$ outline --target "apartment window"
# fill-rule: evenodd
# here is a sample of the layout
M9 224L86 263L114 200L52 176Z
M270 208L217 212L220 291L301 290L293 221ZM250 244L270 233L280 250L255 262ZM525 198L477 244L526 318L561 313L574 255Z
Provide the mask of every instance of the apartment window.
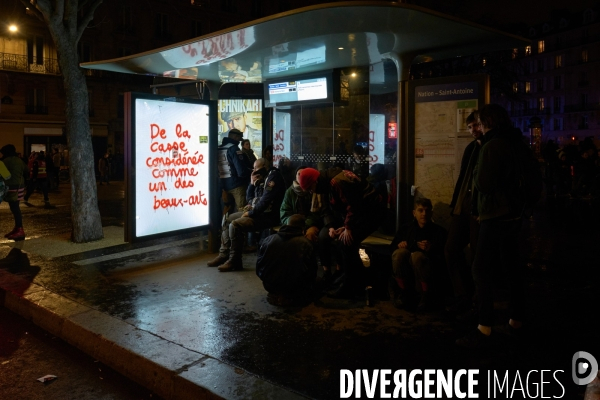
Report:
M562 118L554 118L553 121L553 130L558 131L562 130Z
M588 62L588 51L587 49L583 49L581 52L581 62L585 63Z
M545 90L544 85L544 80L542 79L538 79L537 82L536 87L537 85L537 91L539 92L543 92Z
M545 45L544 40L540 40L539 42L538 40L538 53L543 53L545 50Z
M580 103L583 108L585 108L587 106L588 102L588 94L584 93L583 93L581 94L580 95Z
M531 83L529 82L525 82L525 93L530 93L531 91Z
M484 58L486 57L482 58L482 66L483 66L485 67L487 62L486 58Z
M27 98L26 113L31 114L46 114L48 113L45 100L46 100L45 89L41 88L31 88L27 94Z
M251 15L256 18L261 17L262 17L262 1L260 0L252 0L251 11Z
M527 56L531 55L532 51L531 46L526 46L525 49L525 55Z
M528 101L524 101L523 104L523 109L526 113L528 111L530 107L529 108L529 103Z
M238 11L237 10L236 7L235 0L221 0L221 7L223 11L234 12Z
M43 65L43 57L44 41L43 37L35 36L36 37L31 37L27 39L27 52L28 64L34 64Z
M545 99L543 98L538 98L538 108L541 112L542 111L545 109Z
M167 38L168 36L168 15L160 13L158 13L157 15L156 13L156 18L155 23L156 21L155 30L155 35L159 38Z
M192 37L197 37L202 36L202 21L192 21Z
M79 61L82 62L87 62L92 61L92 54L91 56L92 50L91 45L88 43L80 41L78 44L78 53Z
M513 48L512 54L511 58L512 56L512 59L516 59L518 55L518 48Z
M518 83L516 82L514 83L513 84L513 91L514 93L518 93Z
M560 75L558 75L554 77L554 89L561 89L562 83L562 76Z
M587 129L588 127L588 117L589 116L585 115L583 117L582 115L580 127L582 129Z
M562 66L563 59L562 55L556 55L554 61L554 65L555 69L557 68L561 68Z
M560 113L561 111L561 97L554 97L554 101L553 108L554 113Z
M564 45L565 39L564 41L564 37L560 36L556 37L556 47L557 49L561 49Z
M120 12L120 30L123 31L131 31L132 27L132 19L131 8L128 6L122 6Z
M545 62L544 59L538 59L540 60L536 60L537 67L537 71L540 72L544 71Z
M586 28L582 30L582 42L585 43L589 40L589 30Z
M583 23L585 24L589 23L593 21L593 11L590 9L589 9L584 12Z
M133 54L132 50L130 48L126 47L118 47L117 52L117 56L120 57L125 57Z

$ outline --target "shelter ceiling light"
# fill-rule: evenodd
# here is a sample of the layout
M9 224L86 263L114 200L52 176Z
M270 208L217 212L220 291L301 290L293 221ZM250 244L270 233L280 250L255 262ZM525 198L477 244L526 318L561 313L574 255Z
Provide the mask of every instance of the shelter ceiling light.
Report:
M17 32L18 30L17 26L13 24L12 23L9 27L9 31L12 32Z
M345 48L342 47L338 47L338 50L342 50Z

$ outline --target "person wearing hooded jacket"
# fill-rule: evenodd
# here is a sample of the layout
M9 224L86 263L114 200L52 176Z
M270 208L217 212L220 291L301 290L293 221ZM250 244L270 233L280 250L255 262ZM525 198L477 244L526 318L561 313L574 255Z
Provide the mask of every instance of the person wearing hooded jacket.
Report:
M502 329L518 336L522 327L525 292L523 273L523 266L519 264L518 243L522 207L519 203L517 146L523 145L523 138L520 130L511 127L510 117L504 108L495 104L488 104L479 111L479 119L484 134L481 147L473 174L473 185L474 212L478 217L480 225L476 252L472 267L472 273L476 288L476 298L478 309L478 327L465 336L455 341L458 346L469 348L481 348L491 345L492 326L494 319L493 301L494 285L494 271L501 271L505 267L510 288L509 309L509 324Z
M239 147L239 144L243 137L243 133L236 129L231 129L226 137L222 138L222 143L218 148L218 168L221 188L233 197L236 205L236 210L239 211L246 205L246 191L249 183L252 170L252 165Z
M256 269L257 276L262 280L264 288L269 292L267 299L269 303L276 305L289 305L307 298L315 282L317 271L317 261L312 242L304 236L305 219L303 215L295 214L286 219L287 224L283 225L278 232L266 238L258 251Z
M9 188L4 198L9 204L10 209L14 217L15 225L12 231L4 235L8 239L17 241L26 239L23 227L22 215L20 209L19 202L23 196L25 191L25 183L24 176L27 170L27 165L17 155L15 146L11 144L7 144L0 149L3 157L2 160L10 173L10 178L5 181L5 185Z
M345 271L339 287L328 294L332 297L353 297L364 290L364 269L359 254L360 243L379 227L382 221L385 204L385 200L379 192L365 179L361 179L351 171L334 168L320 172L312 168L306 168L300 171L299 184L303 190L323 195L324 201L329 201L329 212L325 214L324 222L330 237L338 240L337 247Z

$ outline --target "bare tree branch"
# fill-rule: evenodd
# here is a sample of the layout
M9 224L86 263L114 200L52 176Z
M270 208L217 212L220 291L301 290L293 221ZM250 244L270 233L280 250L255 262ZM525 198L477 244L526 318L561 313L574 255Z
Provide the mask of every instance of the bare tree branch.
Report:
M77 31L76 42L80 42L79 41L83 33L83 32L92 20L97 7L101 4L103 0L92 0L87 11L79 23ZM88 0L84 0L81 5L91 2Z
M27 0L20 0L20 1L25 7L29 9L29 13L30 12L39 19L43 21L45 21L43 14L38 10L37 5L37 1L33 0L31 2Z

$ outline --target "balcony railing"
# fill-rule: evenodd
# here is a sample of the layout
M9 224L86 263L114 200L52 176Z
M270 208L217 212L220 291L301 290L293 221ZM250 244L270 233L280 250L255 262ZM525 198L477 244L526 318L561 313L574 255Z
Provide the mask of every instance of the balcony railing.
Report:
M45 74L60 75L60 70L58 62L56 59L44 58L41 60L34 56L30 60L27 55L23 55L7 53L0 53L0 69L7 70Z

